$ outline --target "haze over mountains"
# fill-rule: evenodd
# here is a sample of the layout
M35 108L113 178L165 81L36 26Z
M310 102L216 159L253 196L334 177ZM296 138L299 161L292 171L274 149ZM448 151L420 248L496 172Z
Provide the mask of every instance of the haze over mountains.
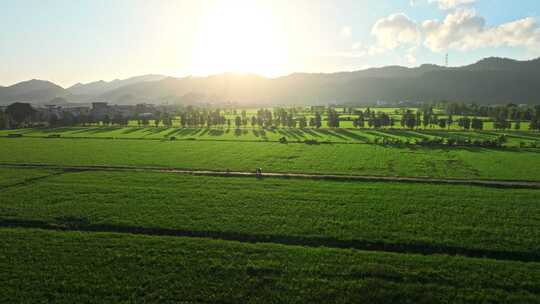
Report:
M108 82L100 81L84 84L77 84L66 89L48 81L36 80L25 81L8 87L0 87L0 104L8 104L14 102L28 102L36 104L46 104L56 97L62 97L54 102L86 103L94 101L106 101L113 104L132 104L144 102L159 103L179 103L184 104L233 102L265 105L286 104L316 104L339 103L355 104L370 103L380 100L391 102L404 100L415 101L443 100L473 102L484 104L497 104L510 102L535 104L540 102L540 58L528 61L522 61L491 57L467 66L450 68L434 65L424 65L413 68L393 66L350 72L343 72L323 74L298 73L276 78L267 78L250 74L245 75L228 73L204 77L192 77L176 78L159 75L146 75Z

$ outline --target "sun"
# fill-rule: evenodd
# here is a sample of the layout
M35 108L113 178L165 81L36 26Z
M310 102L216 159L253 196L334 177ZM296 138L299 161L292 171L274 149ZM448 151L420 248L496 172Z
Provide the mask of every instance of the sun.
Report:
M214 4L204 21L197 36L197 41L193 56L192 69L196 75L205 75L225 72L252 73L271 76L280 72L285 64L286 44L283 42L278 19L273 13L271 7L264 6L254 1L229 1Z

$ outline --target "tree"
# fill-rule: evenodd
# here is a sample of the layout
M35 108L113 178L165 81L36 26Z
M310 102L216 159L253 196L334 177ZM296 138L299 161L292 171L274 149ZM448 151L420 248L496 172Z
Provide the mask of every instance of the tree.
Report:
M111 119L110 119L109 115L105 115L102 121L103 124L107 126L111 123Z
M18 102L9 105L6 109L5 112L14 124L17 127L21 126L25 123L30 122L32 117L36 112L29 103L18 103Z
M438 120L438 124L441 129L447 128L446 127L447 120L442 118Z
M414 114L411 110L407 110L402 116L401 120L402 122L402 126L404 126L410 129L412 129L416 127L417 126L417 122L416 117L418 116Z
M329 108L328 111L328 126L331 128L339 128L340 122L340 118L338 113L333 108Z
M467 130L470 129L471 125L471 120L467 117L463 117L458 119L458 125L462 128Z
M322 119L320 114L318 111L315 115L314 121L314 125L317 129L321 127L322 123Z
M149 121L147 117L144 117L140 120L142 120L142 125L145 127L147 127L149 123Z
M302 129L306 128L307 124L306 118L303 116L301 117L300 117L298 122L299 124L299 128Z
M521 124L519 120L518 119L515 123L514 128L516 130L520 130L521 126Z
M171 117L168 113L164 113L162 117L163 124L168 128L172 127L172 119Z
M7 124L8 123L6 114L0 109L0 129L3 129L8 127Z
M116 115L115 113L112 119L112 124L121 125L123 122L123 118L121 114L117 113Z
M239 129L242 123L241 117L240 116L236 116L235 119L235 125L237 129Z
M483 122L482 120L475 117L475 118L472 119L471 124L472 129L477 130L482 130L483 128Z

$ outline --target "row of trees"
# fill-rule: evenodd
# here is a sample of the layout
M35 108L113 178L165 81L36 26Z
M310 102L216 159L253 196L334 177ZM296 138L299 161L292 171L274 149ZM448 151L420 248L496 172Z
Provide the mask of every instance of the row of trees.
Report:
M43 116L43 111L37 111L28 104L22 103L14 103L6 108L5 111L0 111L0 127L24 127L33 122L45 122L51 126L65 126L95 124L127 126L130 121L137 121L139 126L147 126L151 124L157 127L161 125L172 128L174 120L178 119L182 127L210 127L227 125L227 127L235 126L236 128L245 127L249 124L253 127L321 128L323 124L323 118L322 114L326 114L327 126L331 128L339 128L342 121L352 121L354 128L394 128L398 122L401 127L411 129L439 127L443 129L457 126L464 130L484 130L484 120L476 117L462 116L454 120L454 113L462 113L476 109L484 111L484 107L475 108L469 107L453 106L448 115L436 114L430 105L416 111L406 109L400 110L401 114L399 121L394 116L384 112L372 110L368 108L364 111L349 109L353 114L349 115L340 114L334 107L324 108L322 112L316 112L310 117L303 116L298 108L289 108L259 109L254 116L248 116L246 110L235 111L238 115L232 119L225 116L226 111L218 109L198 108L191 106L178 110L142 116L136 115L129 117L120 114L106 115L99 119L86 114L75 115L65 111L60 116L54 115ZM513 128L519 130L522 122L527 120L515 120L514 125L506 118L508 113L513 113L514 106L488 107L491 112L499 115L492 119L494 128L502 130ZM518 113L530 113L524 116L528 118L529 128L533 130L540 130L540 106L533 107ZM516 115L510 114L510 118Z
M507 140L506 136L502 135L496 138L492 139L482 139L460 138L455 138L451 137L447 138L441 138L441 137L429 139L425 138L419 140L415 140L383 137L377 137L373 140L375 144L384 145L409 145L432 146L464 146L487 147L502 147Z
M532 106L520 106L511 103L506 105L501 105L495 106L471 104L459 103L451 102L453 103L445 103L444 105L445 113L453 115L463 115L474 116L489 117L494 120L500 119L498 120L530 121L535 117L540 110L540 105Z

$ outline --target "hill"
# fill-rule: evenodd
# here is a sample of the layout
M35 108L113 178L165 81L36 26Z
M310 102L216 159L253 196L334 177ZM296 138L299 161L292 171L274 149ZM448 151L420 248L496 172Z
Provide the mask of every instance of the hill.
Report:
M69 94L65 89L51 82L42 80L33 79L28 81L21 82L11 86L5 87L0 87L0 104L9 104L15 102L29 102L39 104L43 104L56 97L65 96Z
M225 74L203 77L167 78L159 81L129 85L102 94L101 98L113 102L120 100L126 103L148 100L161 101L175 101L183 102L187 96L200 95L200 102L222 102L233 101L256 104L313 104L340 103L359 104L383 100L395 102L403 100L418 101L443 100L474 102L486 104L514 102L515 103L537 103L540 99L540 59L528 61L519 61L501 58L488 58L468 66L449 68L433 65L423 65L413 68L393 66L350 72L323 74L296 73L286 76L270 79L252 75Z
M113 90L123 86L130 85L135 83L153 81L161 80L167 76L159 75L155 75L151 74L149 75L145 75L133 77L126 79L122 80L116 79L112 81L108 82L102 80L89 83L86 84L78 83L66 89L70 92L75 95L99 95L111 90Z
M276 78L267 78L256 75L227 73L203 77L191 77L177 78L158 75L146 75L108 82L103 81L74 85L66 90L50 82L35 80L24 82L8 87L0 87L0 103L4 104L16 101L27 101L35 103L42 103L56 97L64 97L70 102L87 102L97 100L120 104L134 104L143 102L192 104L203 103L218 103L235 102L254 105L305 104L326 104L330 103L363 104L383 100L389 102L447 100L452 101L475 102L480 104L523 103L534 104L540 102L540 59L524 61L493 57L484 59L470 65L450 68L427 64L412 68L397 66L390 66L349 72L327 73L296 73Z

